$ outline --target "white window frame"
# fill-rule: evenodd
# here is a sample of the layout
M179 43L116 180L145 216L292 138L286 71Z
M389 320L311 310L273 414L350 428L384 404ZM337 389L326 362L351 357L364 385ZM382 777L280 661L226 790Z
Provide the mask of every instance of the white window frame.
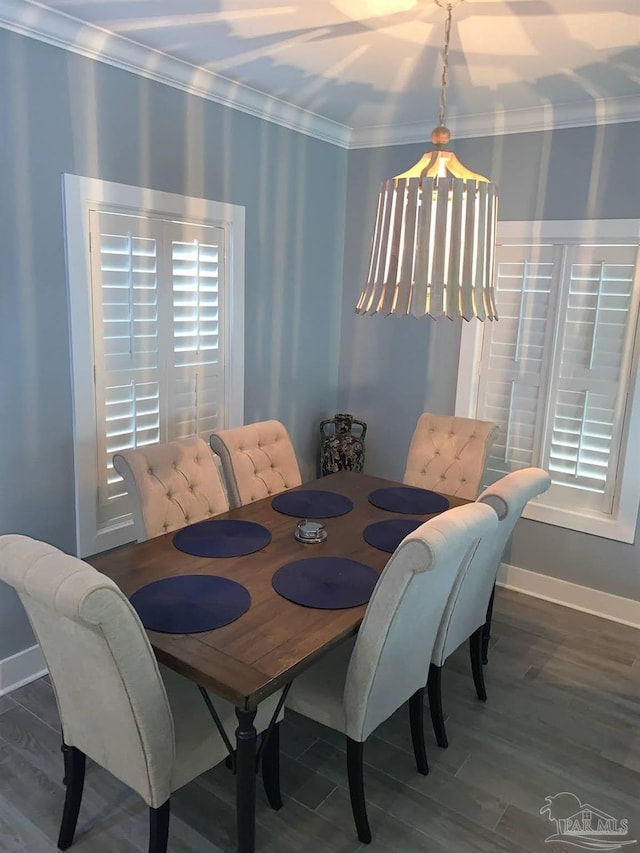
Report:
M637 473L640 466L640 440L630 441L629 436L640 437L640 372L638 368L640 351L640 329L636 327L629 387L630 403L622 434L618 467L620 472L611 516L584 510L576 511L545 503L545 494L529 502L523 513L524 517L561 527L627 543L634 543L640 498L640 478ZM594 220L498 222L497 242L512 242L518 240L564 240L568 242L586 242L590 240L619 242L640 240L640 220ZM464 417L476 417L479 390L480 364L485 324L477 321L463 323L462 329L455 410L456 415Z
M225 341L233 342L226 353L224 427L238 426L244 422L244 237L245 207L64 173L63 179L72 387L76 534L76 551L79 556L88 556L131 541L135 536L132 519L100 529L97 516L97 499L98 479L96 449L98 431L94 377L95 366L92 309L92 289L89 226L89 210L97 206L137 215L185 220L224 228L227 278L222 321Z

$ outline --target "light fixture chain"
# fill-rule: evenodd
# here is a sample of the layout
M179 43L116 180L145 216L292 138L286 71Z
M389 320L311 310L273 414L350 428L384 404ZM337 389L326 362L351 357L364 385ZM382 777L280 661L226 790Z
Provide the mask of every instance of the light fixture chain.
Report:
M452 6L449 2L447 6L447 18L445 26L445 41L443 51L443 63L441 83L440 109L438 122L440 126L446 126L447 96L446 92L448 80L449 56L449 49L452 18Z

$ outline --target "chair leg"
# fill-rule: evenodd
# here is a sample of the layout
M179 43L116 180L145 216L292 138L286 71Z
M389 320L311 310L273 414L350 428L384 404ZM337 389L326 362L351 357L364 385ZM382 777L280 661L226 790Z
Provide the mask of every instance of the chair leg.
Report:
M63 741L62 750L64 758L66 793L57 847L61 850L65 850L72 844L82 798L86 763L86 755L76 748L66 745Z
M157 808L149 807L149 853L166 853L168 844L168 838L170 815L170 799Z
M431 663L429 671L428 684L427 683L430 712L432 723L437 743L441 748L448 748L448 743L442 706L441 685L441 680L442 668Z
M347 737L347 764L349 788L352 809L358 837L361 842L367 844L371 842L371 833L368 821L364 791L363 764L363 752L364 744Z
M486 615L486 620L482 630L482 663L486 665L488 662L488 649L490 638L495 592L495 583L494 585L489 602Z
M418 772L425 776L428 775L429 770L426 752L424 729L424 696L425 690L422 688L412 695L409 701L410 723L411 735L414 755Z
M275 810L279 810L282 806L282 802L280 786L280 764L279 760L280 754L280 724L276 722L262 747L262 775L265 792L270 806Z
M472 672L477 695L479 699L483 702L487 700L482 664L483 634L483 626L481 626L469 637L469 644Z

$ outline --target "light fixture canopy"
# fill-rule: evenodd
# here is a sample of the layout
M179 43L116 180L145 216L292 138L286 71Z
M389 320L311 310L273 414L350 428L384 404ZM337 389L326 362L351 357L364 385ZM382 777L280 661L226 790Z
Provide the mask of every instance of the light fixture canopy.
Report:
M446 95L451 18L455 0L434 0L436 4L447 8L439 123L430 136L435 149L427 153L409 170L384 182L380 190L367 280L356 306L356 313L365 314L382 313L389 314L473 319L497 319L494 290L494 269L498 197L496 187L485 177L468 170L447 147L451 134L446 126Z

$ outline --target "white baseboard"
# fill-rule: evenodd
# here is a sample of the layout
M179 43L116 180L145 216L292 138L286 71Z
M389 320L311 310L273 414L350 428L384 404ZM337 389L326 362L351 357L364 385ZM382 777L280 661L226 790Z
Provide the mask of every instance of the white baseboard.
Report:
M530 571L503 562L498 573L497 584L506 588L578 610L587 613L634 627L640 629L640 602Z
M10 692L26 684L47 673L47 667L39 646L37 644L0 661L0 695Z

